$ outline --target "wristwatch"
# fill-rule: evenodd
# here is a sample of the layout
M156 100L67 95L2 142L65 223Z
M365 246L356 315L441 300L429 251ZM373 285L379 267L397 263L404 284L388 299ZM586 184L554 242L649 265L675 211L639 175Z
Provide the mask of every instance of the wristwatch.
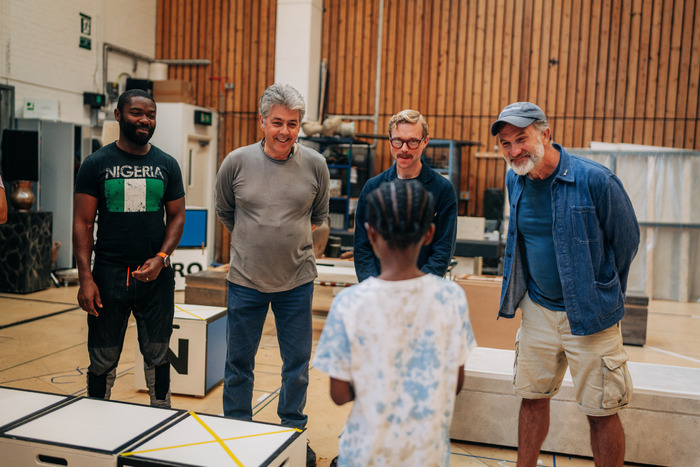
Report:
M170 255L164 252L160 252L156 254L159 256L163 259L163 263L164 267L170 267L171 263L170 259Z

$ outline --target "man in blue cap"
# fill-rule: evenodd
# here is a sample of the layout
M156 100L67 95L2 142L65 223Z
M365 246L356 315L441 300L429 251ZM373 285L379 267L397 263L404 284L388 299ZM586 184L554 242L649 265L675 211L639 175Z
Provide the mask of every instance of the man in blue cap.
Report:
M595 162L569 153L559 145L551 142L551 130L544 113L537 105L527 102L518 102L506 106L491 127L491 134L498 137L506 162L511 166L506 177L510 206L510 214L499 315L511 319L519 306L523 315L516 345L514 391L522 398L518 432L518 466L535 466L540 449L549 429L549 401L558 391L568 366L571 372L579 409L588 417L592 450L596 465L623 466L626 438L617 412L629 404L632 392L632 383L626 364L628 358L623 348L619 322L624 314L624 298L630 266L639 245L639 227L631 202L620 181L610 170Z

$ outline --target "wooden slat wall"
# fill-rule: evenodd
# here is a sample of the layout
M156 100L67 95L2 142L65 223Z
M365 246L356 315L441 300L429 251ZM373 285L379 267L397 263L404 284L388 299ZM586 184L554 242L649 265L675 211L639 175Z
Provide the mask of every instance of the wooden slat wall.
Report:
M555 141L567 147L585 147L592 141L644 144L699 149L700 0L384 0L381 44L378 39L380 13L378 0L324 0L322 54L329 67L325 113L371 117L375 108L375 79L380 76L378 132L383 134L390 115L404 108L415 108L427 116L433 138L481 141L483 147L462 149L461 191L469 191L471 200L460 203L461 214L482 215L484 189L503 186L505 163L493 154L496 141L489 133L490 124L506 104L523 99L538 103L549 116ZM198 104L222 110L223 124L220 158L233 148L247 144L262 136L256 121L258 95L274 80L274 59L276 0L245 1L241 0L158 0L157 49L158 58L209 58L213 63L209 67L170 66L169 78L188 79L195 85ZM387 142L381 141L377 149L377 170L384 170L392 164ZM228 233L219 231L217 260L228 260ZM375 133L374 123L362 119L355 124L358 133ZM235 90L220 91L221 85L213 76L235 84ZM378 45L382 55L381 68L376 67ZM218 103L223 93L223 109Z
M482 215L484 188L503 186L504 164L499 158L481 156L484 152L493 156L496 141L489 133L489 126L504 106L519 99L536 102L548 113L555 140L567 147L585 147L592 141L644 144L698 149L700 57L700 1L694 0L448 0L385 0L383 14L382 65L380 70L379 133L386 133L386 123L392 114L404 108L417 108L427 117L433 138L481 141L482 148L462 151L461 190L470 191L471 199L460 207L463 214ZM379 17L378 0L325 0L322 56L328 60L328 93L325 110L327 114L370 116L374 113L374 65L377 49L375 41L369 44L362 38L377 35ZM382 171L393 163L386 142L378 144L377 169ZM360 132L372 132L372 122L357 124ZM358 61L358 49L366 51Z
M212 63L207 66L169 66L169 78L186 80L192 83L195 91L197 104L215 109L222 115L221 140L219 150L219 164L227 153L238 147L250 144L262 137L257 118L258 100L265 88L274 82L274 73L276 0L257 0L252 2L245 0L158 0L157 11L157 35L156 54L159 59L209 59ZM217 222L215 260L223 262L228 262L230 234ZM233 83L234 89L224 89L224 83Z

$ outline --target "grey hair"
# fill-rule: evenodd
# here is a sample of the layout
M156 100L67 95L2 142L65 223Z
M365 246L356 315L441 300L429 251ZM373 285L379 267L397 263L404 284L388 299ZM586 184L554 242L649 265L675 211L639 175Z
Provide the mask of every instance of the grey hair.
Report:
M542 134L546 129L550 128L549 123L545 120L536 120L531 124L535 130ZM550 132L550 136L549 140L552 141L552 136Z
M527 126L532 126L539 134L543 133L546 129L550 128L548 121L544 120L535 120L534 122ZM500 139L500 129L499 132L496 136L498 139L498 141L502 141ZM549 140L552 141L552 136L550 132L550 136Z
M536 131L543 132L548 128L550 128L550 127L547 121L543 120L535 120L532 124Z
M305 103L303 97L299 91L290 85L282 83L275 83L266 89L260 99L259 112L264 121L267 118L273 106L277 105L281 105L290 110L299 110L300 123L303 119L305 114Z

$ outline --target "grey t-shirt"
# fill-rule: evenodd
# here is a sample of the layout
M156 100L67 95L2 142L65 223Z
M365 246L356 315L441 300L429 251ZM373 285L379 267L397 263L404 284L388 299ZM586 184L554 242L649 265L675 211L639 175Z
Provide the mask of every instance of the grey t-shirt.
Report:
M230 266L227 278L230 282L266 293L286 291L314 280L317 275L314 255L311 224L321 225L328 215L329 195L329 172L324 158L317 152L298 144L290 157L285 160L274 160L263 152L261 141L251 145L234 150L223 161L216 178L216 212L223 225L231 232Z

